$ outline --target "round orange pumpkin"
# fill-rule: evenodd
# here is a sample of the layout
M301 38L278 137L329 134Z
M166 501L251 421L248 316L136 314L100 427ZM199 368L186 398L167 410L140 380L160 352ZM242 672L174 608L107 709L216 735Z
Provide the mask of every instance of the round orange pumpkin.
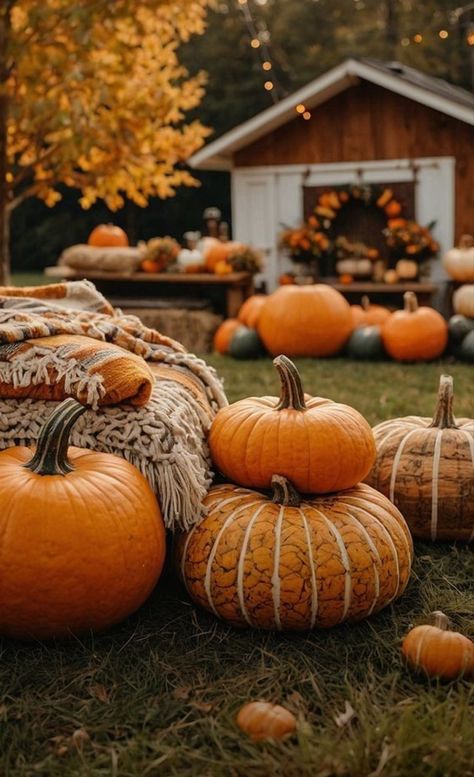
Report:
M233 268L227 261L223 260L216 263L214 267L214 273L218 275L227 275L233 273Z
M39 640L64 637L93 630L102 630L120 621L139 607L152 591L159 577L165 558L165 530L156 498L141 473L128 462L114 455L67 447L70 428L85 408L72 399L67 399L55 409L41 431L35 453L24 447L13 447L0 452L0 634L10 637Z
M165 268L166 264L157 260L146 259L142 261L140 267L141 271L148 273L157 273L162 272Z
M230 343L235 333L241 326L241 322L235 318L230 318L222 322L215 334L213 343L215 351L223 355L228 354Z
M260 294L256 294L251 296L244 302L239 311L238 318L241 323L250 328L256 328L262 307L266 302L268 298L267 295Z
M273 361L281 380L281 398L272 396L244 399L219 410L212 423L209 438L211 456L217 468L227 477L241 485L258 488L269 488L274 472L286 476L302 493L325 493L352 487L368 474L375 459L375 444L369 424L356 409L324 398L305 396L297 369L287 357L279 356Z
M94 228L90 234L88 239L88 243L90 246L101 247L127 247L129 243L127 235L123 229L115 225L109 223L107 224L101 224Z
M258 331L265 346L272 355L285 354L289 356L326 356L333 355L340 351L353 329L352 318L349 304L340 293L327 284L315 284L305 286L291 285L283 286L268 297L260 312L258 323Z
M402 210L401 204L395 200L391 200L384 208L385 214L386 212L387 217L391 219L399 216Z
M404 293L404 310L394 311L382 327L382 337L385 349L392 358L401 361L431 360L440 357L445 350L448 340L448 330L446 321L437 311L430 307L418 307L416 295L410 291Z
M418 671L422 671L431 678L438 677L447 680L453 680L462 675L467 679L474 676L474 644L470 639L458 632L449 630L449 620L444 613L437 611L431 614L431 623L417 626L410 630L403 640L402 652L409 665Z
M391 314L389 310L381 305L371 304L368 296L364 295L361 300L361 305L351 305L351 311L354 327L381 325L387 321Z
M181 576L193 601L233 625L276 630L305 630L315 627L328 628L346 620L355 621L375 613L402 594L409 578L413 553L411 537L403 517L390 501L370 487L360 484L342 493L308 497L304 502L285 478L274 476L274 499L261 493L226 484L213 487L204 500L207 516L187 533L178 538L176 552Z
M388 497L401 510L414 536L425 539L474 541L474 420L465 418L455 419L453 413L453 382L451 376L441 376L437 405L433 419L416 416L392 419L379 424L373 428L377 450L376 462L365 481Z
M242 730L254 741L261 741L267 739L279 739L284 737L293 732L296 728L296 718L290 711L280 705L276 705L263 701L254 701L246 704L240 709L236 719L237 726Z
M221 262L226 262L232 252L241 247L241 243L234 241L221 241L216 238L210 237L204 237L201 242L200 248L202 252L204 263L209 272L216 272L216 265Z

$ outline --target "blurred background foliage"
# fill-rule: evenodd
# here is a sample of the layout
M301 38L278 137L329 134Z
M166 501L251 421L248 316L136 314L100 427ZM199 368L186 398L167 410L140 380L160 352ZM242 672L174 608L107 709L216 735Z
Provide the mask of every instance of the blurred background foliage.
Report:
M249 33L238 0L216 0L209 11L207 31L182 47L181 60L191 73L204 69L208 75L206 97L195 112L203 123L213 129L213 139L272 104L272 99L283 97L350 56L372 57L386 61L396 60L469 89L472 88L474 47L467 44L468 25L474 25L474 15L465 14L457 19L455 12L460 3L445 0L328 0L248 0L256 28L267 44L275 87L273 95L262 87L267 75L263 72L259 52L251 48ZM164 200L155 199L144 209L130 203L114 214L99 203L86 212L79 207L77 191L63 188L63 200L51 210L38 200L28 200L14 212L12 226L12 268L15 272L34 270L55 263L63 248L77 242L84 242L95 224L111 220L126 229L132 242L158 235L170 234L180 240L185 230L196 230L202 228L202 210L209 205L217 205L222 211L224 220L230 221L230 190L228 173L197 173L200 188L181 188L175 198Z

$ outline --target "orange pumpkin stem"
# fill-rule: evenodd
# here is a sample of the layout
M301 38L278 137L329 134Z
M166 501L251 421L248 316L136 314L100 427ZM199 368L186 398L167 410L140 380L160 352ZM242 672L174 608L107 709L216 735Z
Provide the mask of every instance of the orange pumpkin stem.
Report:
M429 623L434 626L442 630L449 630L450 622L449 618L441 611L435 611L430 614L429 619Z
M404 300L404 308L406 312L410 312L412 313L417 311L418 307L418 301L415 293L411 291L406 291L403 296Z
M24 467L39 475L65 475L72 472L74 468L69 461L67 455L69 443L69 434L76 420L85 412L86 408L74 399L68 398L55 409L41 429L34 455Z
M301 496L289 480L283 476L277 475L273 475L271 483L273 491L272 501L280 505L285 506L298 507L301 503Z
M440 380L437 404L434 416L430 426L432 428L458 428L453 413L453 400L454 396L453 389L453 378L448 375L441 375Z
M292 361L287 357L283 355L279 355L274 359L273 363L279 373L281 384L280 397L280 401L276 407L275 410L292 409L301 411L306 409L304 392L300 376L296 367Z
M366 312L369 310L370 304L370 300L368 296L367 295L363 295L361 299L361 305L362 309Z

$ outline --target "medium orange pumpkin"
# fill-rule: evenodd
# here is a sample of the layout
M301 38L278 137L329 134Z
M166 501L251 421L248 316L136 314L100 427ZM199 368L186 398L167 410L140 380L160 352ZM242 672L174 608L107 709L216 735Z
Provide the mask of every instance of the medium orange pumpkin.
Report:
M244 302L239 311L238 318L241 323L250 328L256 328L262 307L266 302L268 298L267 295L260 294L256 294L251 296Z
M382 327L382 337L385 349L392 358L401 361L431 360L440 357L445 350L448 340L448 330L446 321L437 311L430 307L418 307L416 295L410 291L404 293L404 310L394 311Z
M314 627L329 628L346 620L355 621L375 613L402 594L409 578L413 553L411 536L402 515L383 495L363 484L341 493L309 497L303 501L287 480L276 475L273 479L274 499L261 493L226 484L213 487L204 500L206 514L202 521L177 539L177 560L182 578L193 601L233 625L275 630L306 630Z
M213 343L215 351L223 355L228 354L231 340L235 333L241 326L241 324L239 320L235 318L230 318L222 322L215 334Z
M234 241L221 241L216 238L210 237L206 237L202 239L200 248L202 252L204 263L208 272L215 272L217 263L226 262L232 252L243 245L241 243Z
M94 228L90 234L88 240L89 245L97 247L127 247L129 243L127 235L123 229L115 225L110 223L106 224L101 224Z
M453 382L450 376L442 375L440 381L437 405L433 419L416 416L392 419L379 424L373 428L377 450L376 463L365 480L388 497L401 510L414 536L433 540L474 541L474 420L465 418L455 419L453 413Z
M232 273L233 269L231 265L225 260L221 260L216 263L214 267L214 273L218 275L227 275Z
M93 630L102 630L120 621L139 607L152 591L159 577L165 558L165 530L156 498L141 473L127 461L114 455L67 447L70 428L86 408L68 398L56 408L42 429L35 453L24 447L13 447L0 452L0 603L0 635L25 639L43 639L60 638Z
M279 739L284 737L293 732L296 728L296 718L290 711L280 705L276 705L263 701L254 701L246 704L240 709L236 718L237 726L242 730L254 741L261 741L267 739Z
M447 680L452 680L463 675L466 679L474 676L474 644L470 639L458 632L449 630L449 620L444 613L437 611L431 614L431 623L417 626L410 630L403 640L402 652L409 665L416 670L423 672L432 678L438 677Z
M281 381L280 398L272 396L244 399L219 410L211 426L209 444L212 458L217 468L227 477L241 485L258 488L269 488L274 472L286 476L302 493L325 493L352 487L368 474L375 459L375 444L369 424L356 409L324 398L305 396L298 371L293 363L284 355L273 360Z
M166 266L165 262L157 260L144 259L141 263L140 268L142 272L151 273L157 273L162 272Z
M361 305L351 305L351 311L354 327L381 325L387 321L391 314L389 310L381 305L371 304L368 296L364 295L361 300Z
M282 286L268 297L260 312L258 323L258 331L265 346L272 355L285 354L289 356L327 356L335 354L340 351L353 329L352 318L349 304L340 293L327 284L315 284L306 286L290 285Z

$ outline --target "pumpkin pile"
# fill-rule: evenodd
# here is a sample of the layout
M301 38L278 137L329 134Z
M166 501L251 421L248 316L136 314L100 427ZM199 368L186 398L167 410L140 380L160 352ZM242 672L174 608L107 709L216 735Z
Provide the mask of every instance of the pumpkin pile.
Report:
M453 305L455 313L450 319L448 323L449 339L451 350L456 357L462 360L470 363L474 363L474 284L465 284L457 289L453 295Z
M264 355L265 349L257 331L258 323L261 311L267 299L266 295L256 294L249 297L243 304L239 311L237 318L226 319L219 327L214 336L214 350L223 355L229 355L238 359L251 359Z
M208 441L215 466L232 481L212 487L204 502L207 512L205 518L177 540L177 564L192 600L233 625L276 630L299 630L333 626L347 620L356 621L376 612L402 594L409 577L413 553L411 536L401 513L386 497L361 482L373 465L375 454L373 435L365 419L353 408L322 398L305 395L297 369L287 357L280 355L274 361L281 383L280 397L246 398L217 412Z

